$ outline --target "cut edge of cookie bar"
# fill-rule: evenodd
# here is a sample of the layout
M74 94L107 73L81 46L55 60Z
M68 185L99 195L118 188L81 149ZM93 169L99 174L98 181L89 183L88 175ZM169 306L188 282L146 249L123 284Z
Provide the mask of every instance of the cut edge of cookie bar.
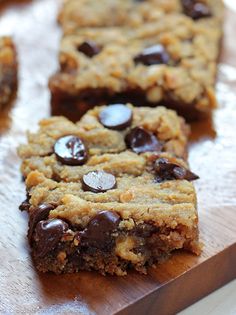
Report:
M164 98L160 101L156 102L149 102L146 97L146 93L140 89L128 90L121 93L114 93L110 90L105 88L87 89L78 94L69 92L70 88L67 87L67 82L70 82L71 77L63 74L56 74L55 76L51 77L49 85L51 93L51 115L56 116L62 115L75 122L83 116L87 111L100 104L109 103L109 104L124 103L131 103L138 107L146 106L151 107L165 106L178 112L178 114L182 116L189 122L202 119L206 117L218 106L215 94L214 89L210 88L205 91L206 93L203 102L195 103L185 103L172 97L166 93ZM160 92L157 87L157 91L153 91L154 94ZM197 109L198 105L200 105L201 110Z
M130 105L123 106L132 113L132 122L129 117L118 126L121 130L108 129L101 115L107 109L115 110L113 106L97 107L90 111L76 125L62 117L54 117L42 121L40 132L29 135L29 144L20 147L19 154L24 161L22 171L26 178L27 200L21 204L21 210L29 211L29 230L28 235L31 245L36 266L41 271L52 271L58 273L85 270L97 270L103 274L124 275L130 267L142 272L146 272L146 267L164 261L175 249L185 249L199 255L201 247L198 241L198 218L194 186L190 181L198 177L191 173L186 162L182 159L186 150L188 129L183 119L177 116L175 112L161 107L155 109L145 108L135 108ZM63 165L66 161L58 161L52 153L54 145L66 135L80 136L87 147L90 158L80 166ZM168 143L175 141L163 151L146 151L146 142L140 144L145 146L144 152L136 151L137 147L126 147L122 139L130 138L136 128L143 128L151 137L155 134L158 139L166 139ZM109 174L115 181L115 185L102 192L87 190L86 175L97 172L102 176ZM118 108L111 114L116 118ZM182 149L179 153L179 144ZM125 109L119 107L118 111Z
M13 41L11 37L4 36L0 38L0 109L1 109L8 105L14 97L16 93L17 87L17 66L18 68L17 59L17 55L15 46Z

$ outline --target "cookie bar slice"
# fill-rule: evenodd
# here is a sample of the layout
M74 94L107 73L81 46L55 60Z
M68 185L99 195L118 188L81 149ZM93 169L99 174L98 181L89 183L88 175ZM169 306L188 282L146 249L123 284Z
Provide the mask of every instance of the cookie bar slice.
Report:
M36 266L41 272L52 271L56 273L75 272L82 270L96 270L103 274L125 275L129 268L133 268L140 272L146 272L146 267L164 261L175 249L185 249L197 254L201 253L198 241L198 220L195 191L191 181L198 177L189 170L184 158L187 140L187 129L182 119L173 112L161 107L156 109L138 108L119 104L106 107L98 107L86 114L78 124L74 124L61 117L44 120L38 133L29 136L29 145L19 147L19 154L24 160L22 167L23 173L26 177L27 199L20 207L29 212L29 227L28 236Z
M138 177L134 177L127 174L122 177L116 177L110 173L98 171L86 174L80 181L67 183L53 181L37 171L32 171L27 178L27 187L30 198L29 205L29 230L28 235L31 246L36 267L42 272L51 271L58 273L75 272L82 270L96 270L104 274L109 273L123 276L131 266L141 272L146 272L146 267L163 261L176 249L185 249L199 255L200 249L198 242L198 221L196 209L196 197L192 183L186 180L168 179L161 183L155 181L155 175L144 173Z
M177 13L184 14L196 20L206 17L222 19L222 0L203 0L199 1L193 0L147 0L143 1L131 0L101 0L98 2L91 0L85 0L81 1L73 0L65 0L59 15L58 19L63 29L64 33L70 33L82 27L104 27L128 25L134 27L149 21L154 21L163 17L163 15L173 12Z
M60 69L50 80L49 85L51 92L51 109L53 115L63 115L75 121L89 109L97 105L107 103L131 102L136 106L148 106L155 107L161 104L174 109L187 118L192 120L212 111L217 105L214 88L222 27L216 18L203 18L196 21L183 14L175 13L165 14L155 21L143 24L138 27L83 28L64 36L61 42L60 55Z
M150 137L149 141L151 146L154 140L152 151L169 152L178 157L186 159L187 155L187 141L189 132L189 128L185 121L174 112L163 107L153 108L138 108L128 105L117 104L110 106L105 106L97 107L90 111L76 124L63 117L54 117L40 121L40 130L36 134L28 133L28 143L19 147L18 152L22 160L21 172L25 178L33 170L37 170L43 173L46 177L60 181L76 181L80 179L83 174L98 168L114 172L118 175L127 170L131 175L138 176L143 172L145 165L142 152L139 154L131 150L127 150L127 141L125 141L128 134L137 127L144 128L147 132L142 135L142 129L139 135L137 129L137 137ZM83 156L81 152L81 162L83 166L82 168L75 158L75 166L72 161L67 161L57 152L60 147L65 145L68 135L73 135L82 140L86 147ZM108 126L100 120L100 117L107 109L112 111L121 121L127 119L127 121L117 127ZM56 140L65 137L65 143L60 142L55 146ZM77 143L75 137L75 146L79 148L79 143Z
M17 60L15 47L13 42L11 38L9 37L0 37L0 109L1 109L10 102L12 98L15 94L17 86Z

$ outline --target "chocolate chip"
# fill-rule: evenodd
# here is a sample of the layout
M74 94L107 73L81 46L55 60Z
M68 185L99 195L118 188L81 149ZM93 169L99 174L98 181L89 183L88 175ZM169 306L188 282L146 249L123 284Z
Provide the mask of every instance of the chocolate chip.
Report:
M81 246L90 246L109 251L110 247L114 245L114 241L111 234L116 230L118 226L120 221L120 217L117 213L109 211L103 211L98 213L95 217L91 219L86 228L81 232L79 232L78 237L79 237Z
M62 163L68 165L80 165L84 164L87 160L88 156L86 148L84 144L80 138L76 136L70 135L69 135L58 139L55 144L54 147L54 153L55 153L58 160Z
M143 223L135 226L135 228L131 230L131 234L132 234L138 237L150 237L152 233L160 231L159 230L159 228L149 223Z
M51 219L47 220L41 221L37 223L35 237L34 237L36 244L36 256L42 258L55 248L60 241L63 235L68 229L68 224L63 221L59 219Z
M132 110L128 107L122 104L115 104L107 107L100 112L99 116L99 120L102 124L104 126L107 128L115 130L122 130L130 126L130 125L132 121Z
M35 227L39 221L44 220L48 218L49 212L55 208L52 204L42 204L35 208L34 208L30 214L29 224L28 237L29 241L31 242Z
M192 181L200 178L195 174L184 167L170 162L168 159L164 158L159 158L161 159L156 160L154 166L155 171L157 176L156 179L157 182L161 182L165 180L171 180L178 179Z
M30 204L28 200L27 199L23 201L19 207L20 210L23 211L28 211L30 207Z
M107 191L115 188L116 186L116 180L115 176L111 174L104 171L93 171L84 175L82 179L82 186L84 191L90 191L96 193L106 192Z
M158 177L156 178L159 183L160 180L160 182L164 180L170 180L175 179L173 175L173 169L178 165L169 162L168 160L164 158L159 158L161 159L156 160L154 165L154 169Z
M209 17L212 15L210 10L208 6L205 4L199 1L193 0L182 0L183 9L185 14L195 20L202 18Z
M159 45L152 46L147 48L143 50L143 52L138 55L134 58L134 62L137 63L141 63L148 66L158 64L166 64L169 62L170 58L170 57L166 50L162 45L158 44Z
M199 179L199 176L195 174L189 170L182 167L175 167L173 171L176 178L179 179L184 179L190 181L196 180Z
M27 195L25 200L23 201L19 207L19 210L24 211L28 211L30 207L30 202L29 204L30 196L28 192L27 191Z
M140 127L135 127L127 134L125 140L128 147L133 151L138 154L140 153L149 152L161 151L163 146L158 140L155 135Z
M98 44L93 41L86 41L82 43L78 48L79 51L83 53L87 56L91 58L96 55L100 53L101 49L101 47L97 45Z

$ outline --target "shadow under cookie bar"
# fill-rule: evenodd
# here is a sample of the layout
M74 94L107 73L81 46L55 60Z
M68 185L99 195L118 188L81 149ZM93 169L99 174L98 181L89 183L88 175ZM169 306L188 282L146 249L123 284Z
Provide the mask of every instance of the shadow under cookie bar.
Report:
M15 95L16 94L17 84L17 59L15 46L11 38L9 37L0 37L0 109L1 109L8 105Z

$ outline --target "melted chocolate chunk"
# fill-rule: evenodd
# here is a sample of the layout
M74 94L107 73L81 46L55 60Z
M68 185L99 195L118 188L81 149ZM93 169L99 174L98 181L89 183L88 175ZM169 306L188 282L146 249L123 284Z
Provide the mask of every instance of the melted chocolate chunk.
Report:
M163 147L162 143L161 143L157 140L156 136L143 128L139 127L135 127L127 134L125 139L127 147L129 148L137 154L147 152L152 152L161 151Z
M104 171L93 171L83 176L82 181L82 186L84 191L90 191L96 193L106 192L107 191L115 188L116 186L116 180L115 176L111 174Z
M37 207L33 209L33 210L30 214L29 225L28 236L29 242L32 242L32 238L34 231L35 228L39 221L44 220L48 218L49 212L55 208L53 205L49 204L42 204Z
M139 54L134 58L134 62L137 63L141 63L147 66L159 64L166 64L169 62L170 58L170 57L166 50L162 45L158 44L159 45L152 46L145 49Z
M26 199L20 204L19 209L19 210L24 211L28 211L30 207L30 204L28 200Z
M155 161L155 163L154 168L157 176L156 179L157 182L161 182L165 180L171 180L178 179L192 181L200 178L195 174L182 166L172 163L167 159L165 158L161 158Z
M182 167L175 167L173 171L174 175L177 179L184 179L190 181L196 180L199 179L199 176L195 174L189 170Z
M84 164L87 160L88 156L86 148L84 144L80 138L76 136L70 135L59 138L54 145L54 152L58 160L63 164L75 166Z
M51 219L47 220L44 220L37 223L36 227L36 231L34 239L36 243L36 256L42 258L55 248L60 241L63 235L68 229L68 224L63 221L59 219Z
M84 42L78 47L78 51L82 52L82 53L91 58L96 55L100 53L101 49L101 47L97 45L98 44L92 41L86 41Z
M115 130L122 130L130 126L132 121L132 110L128 107L122 104L115 104L107 107L100 112L99 116L99 120L102 124L104 127Z
M120 222L120 218L118 214L114 212L108 211L103 211L98 213L95 217L91 219L87 226L83 231L78 233L78 237L80 241L81 246L85 246L92 247L109 251L114 245L114 240L111 234L117 229Z
M183 9L185 14L195 20L212 16L211 12L208 6L205 4L199 1L193 0L182 0Z
M142 224L135 225L137 226L132 230L131 229L131 234L132 234L139 237L150 237L154 232L158 232L159 230L159 228L149 223L142 223Z
M27 195L25 200L23 201L19 207L19 210L24 211L28 211L30 207L30 202L29 204L30 196L28 192L27 191Z

